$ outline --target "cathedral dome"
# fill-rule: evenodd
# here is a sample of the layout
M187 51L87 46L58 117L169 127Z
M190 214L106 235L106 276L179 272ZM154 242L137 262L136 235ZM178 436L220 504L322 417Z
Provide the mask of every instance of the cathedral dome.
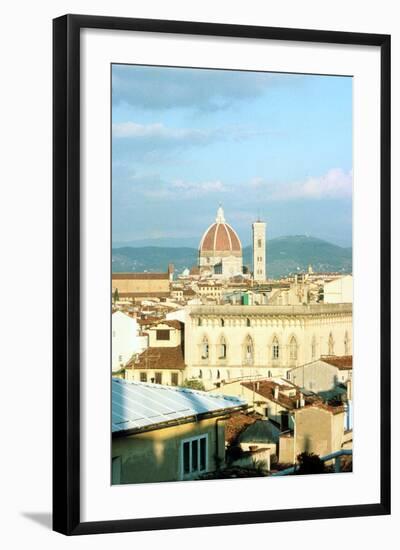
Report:
M239 237L232 227L225 221L224 214L222 207L219 207L217 213L216 221L205 232L201 240L199 248L199 252L201 256L226 256L230 255L235 256L242 256L242 249Z

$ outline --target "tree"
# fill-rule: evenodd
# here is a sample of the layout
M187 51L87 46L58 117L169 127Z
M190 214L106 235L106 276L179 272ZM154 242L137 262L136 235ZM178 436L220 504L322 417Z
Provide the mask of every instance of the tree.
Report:
M118 288L115 288L115 289L113 297L114 305L118 300L119 302L119 295Z
M320 474L325 472L325 467L319 456L312 453L302 452L304 453L299 454L297 458L299 465L298 469L296 471L296 475Z
M204 383L198 380L191 380L185 379L183 383L182 382L182 387L183 387L195 390L204 391L205 391Z

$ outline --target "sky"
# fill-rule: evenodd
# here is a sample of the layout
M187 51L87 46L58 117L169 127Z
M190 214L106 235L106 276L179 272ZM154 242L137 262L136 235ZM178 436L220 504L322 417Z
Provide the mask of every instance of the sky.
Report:
M244 247L251 242L251 223L259 218L267 222L267 238L305 234L345 246L352 246L352 77L123 65L112 65L112 244L198 246L203 233L214 220L219 203L223 206L226 220L238 232Z

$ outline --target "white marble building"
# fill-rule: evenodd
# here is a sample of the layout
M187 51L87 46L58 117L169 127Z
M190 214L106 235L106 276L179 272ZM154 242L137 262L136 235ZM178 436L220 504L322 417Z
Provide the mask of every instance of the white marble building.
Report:
M201 379L208 390L224 381L257 377L280 376L286 377L289 370L297 366L316 360L322 355L352 355L352 304L313 304L293 306L189 306L185 329L185 361L187 378Z

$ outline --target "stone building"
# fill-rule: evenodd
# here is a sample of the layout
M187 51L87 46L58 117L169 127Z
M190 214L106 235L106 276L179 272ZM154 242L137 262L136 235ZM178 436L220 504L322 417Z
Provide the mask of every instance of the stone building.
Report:
M210 276L226 278L232 277L243 272L242 246L239 237L233 228L226 222L223 209L219 206L215 222L209 226L202 238L199 247L199 264L200 274Z
M153 273L149 272L139 273L112 273L112 290L113 294L117 289L119 298L142 300L149 298L166 298L170 296L170 283L173 271L173 266L169 265L167 271L162 273Z
M258 377L287 376L289 370L317 359L322 355L335 355L340 356L352 354L352 304L313 304L294 306L237 306L231 305L209 306L189 306L185 326L185 361L187 378L201 379L207 389L212 389L225 381Z
M259 220L252 224L253 246L253 277L254 281L266 281L266 223Z
M182 384L184 380L184 371L185 369L183 351L183 324L177 320L162 320L164 321L154 322L146 328L146 332L148 339L148 348L128 362L125 371L125 379L130 381L149 382L171 386L177 386Z

